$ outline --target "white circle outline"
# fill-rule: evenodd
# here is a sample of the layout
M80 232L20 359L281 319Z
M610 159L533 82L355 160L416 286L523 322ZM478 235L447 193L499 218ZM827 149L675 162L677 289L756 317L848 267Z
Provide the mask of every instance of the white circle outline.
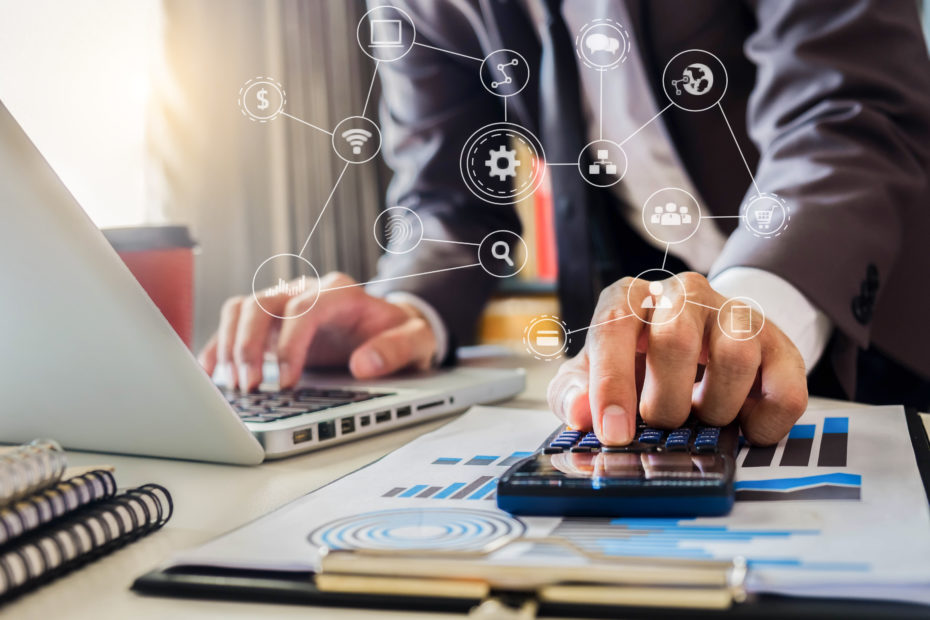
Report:
M356 40L362 52L372 59L381 62L393 62L399 60L408 54L416 43L417 34L415 25L413 21L407 13L401 9L393 6L382 5L372 8L365 13L359 21L356 31ZM400 13L414 32L409 45L403 54L395 58L389 59L379 58L369 53L361 42L361 27L363 22L367 21L369 14L381 10L392 10Z
M494 277L502 279L512 277L520 273L525 267L528 260L528 248L523 237L512 231L504 229L500 229L492 232L485 236L478 245L477 257L480 265L485 272ZM523 247L523 261L520 266L512 273L508 275L499 275L490 271L485 265L482 259L481 250L484 245L491 236L499 233L504 233L509 234L517 238Z
M787 227L790 220L790 210L781 197L773 193L758 193L750 199L746 201L741 209L741 216L745 221L745 225L754 236L766 239L772 238L780 235ZM767 200L775 202L782 211L783 215L782 221L779 227L769 232L763 232L755 228L750 222L749 212L753 204L760 200Z
M653 281L642 278L643 275L652 272L661 272L670 275L678 284L681 290L683 301L682 299L681 307L675 315L664 321L655 321L647 320L638 314L635 309L630 297L633 290L632 286L628 287L627 298L627 302L631 312L642 322L649 325L663 325L671 322L681 315L687 303L687 294L683 283L677 275L663 268L652 268L642 272L635 277L636 281L641 279L648 284Z
M559 317L552 315L538 315L532 319L530 323L524 328L524 345L527 351L537 359L549 362L562 356L566 351L570 341L570 336L566 325ZM530 334L533 328L542 322L548 322L555 323L563 333L564 339L562 344L559 350L550 354L543 354L536 350L530 343Z
M385 209L379 214L374 223L373 228L373 234L377 244L383 250L388 253L397 255L406 254L416 249L423 240L424 232L422 221L418 214L414 211L406 207L397 205ZM384 215L393 210L403 210L408 212L414 216L418 224L419 230L419 238L413 246L406 250L402 251L398 251L392 250L382 244L378 234L379 227L379 223Z
M628 158L623 148L617 143L613 141L605 139L598 139L587 144L581 151L578 157L577 166L579 173L586 182L595 187L603 188L610 187L620 182L625 176L628 170ZM624 164L622 174L614 181L608 184L597 184L587 178L582 169L582 160L586 151L593 145L599 143L607 143L612 145L617 148L623 157Z
M699 201L689 192L680 188L669 186L655 191L646 199L641 210L641 217L645 228L647 232L652 238L661 243L670 244L675 244L682 243L690 239L697 231L700 226L702 219L702 210ZM671 242L667 240L661 239L654 234L650 229L651 224L647 223L646 218L646 210L655 195L668 190L673 190L681 192L688 196L697 208L698 216L697 224L689 235L683 239Z
M591 21L583 25L576 36L575 47L576 53L580 58L585 66L595 70L603 72L617 67L627 59L630 46L630 39L625 27L622 23L604 18ZM620 53L617 58L609 64L600 64L588 58L584 49L584 42L585 34L593 28L602 26L610 28L618 33L621 42Z
M484 126L472 133L466 141L460 154L460 174L465 185L474 196L490 204L498 206L511 205L534 193L542 184L546 176L545 153L541 143L535 135L521 126L511 122L495 122ZM513 196L501 198L494 196L486 196L483 192L479 193L470 181L466 170L467 166L467 154L478 140L486 134L496 130L508 130L521 135L536 151L535 155L539 169L536 177L530 185Z
M378 155L382 147L382 135L378 125L366 117L357 115L347 117L338 122L333 131L331 141L333 149L339 158L350 164L362 164L366 163ZM368 123L374 128L378 141L378 148L366 159L359 161L355 161L348 159L342 155L336 146L336 142L337 136L340 137L339 127L348 121L355 119L362 119Z
M738 296L726 300L717 312L717 325L721 332L727 337L734 341L741 342L750 340L758 336L764 327L766 321L764 310L760 304L752 298L744 296ZM750 305L754 311L757 310L762 317L761 325L751 335L744 338L737 338L729 334L721 323L721 317L723 309L729 304L738 300L742 300Z
M522 92L528 84L531 76L531 72L525 58L519 53L513 50L505 48L501 48L490 53L483 59L479 68L479 79L486 90L492 94L499 97L504 98L512 97ZM483 71L488 59L496 53L507 52L519 57L527 68L527 74L526 79L522 85L513 93L505 95L499 93L492 90L484 80Z
M286 95L282 85L272 78L265 76L259 76L249 79L240 89L238 102L241 112L252 121L264 123L269 122L277 118L283 111L286 101ZM249 91L254 87L260 85L268 85L278 93L280 97L280 102L276 110L269 115L265 116L254 114L246 102L246 97Z
M320 296L319 275L312 263L308 260L299 255L288 253L281 253L272 256L264 260L258 267L253 275L252 284L252 294L254 299L261 310L272 317L284 320L297 318L309 312L316 304ZM299 259L309 266L316 282L316 295L313 301L304 311L299 314L291 316L283 316L272 313L263 306L256 291L256 280L259 273L266 263L278 258L286 256Z
M694 48L681 51L670 59L663 70L662 79L663 91L666 95L670 103L682 110L692 112L700 112L705 111L719 104L725 95L728 87L728 73L724 64L715 54L699 48ZM706 54L714 58L723 70L724 82L724 87L720 96L711 104L706 107L698 109L693 109L687 108L677 103L668 91L668 85L666 81L666 76L669 65L673 62L680 56L690 52L697 52Z

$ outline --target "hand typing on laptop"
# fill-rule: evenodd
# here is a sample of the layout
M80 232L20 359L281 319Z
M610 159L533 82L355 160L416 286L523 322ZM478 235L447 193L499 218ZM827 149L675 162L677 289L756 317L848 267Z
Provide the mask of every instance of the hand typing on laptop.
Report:
M704 276L694 273L682 273L677 276L687 300L681 299L681 291L667 279L662 290L642 280L625 278L606 288L600 296L583 351L560 368L548 391L549 406L565 423L580 430L594 430L601 442L617 445L629 444L634 434L637 406L646 424L667 429L682 425L692 409L708 425L724 426L739 416L744 435L755 444L772 444L784 436L806 408L808 394L804 361L794 344L771 322L764 322L755 337L741 339L740 332L753 333L753 322L762 318L741 307L714 291ZM700 364L704 369L702 381L694 383Z
M281 388L294 387L304 367L326 367L347 365L356 378L375 378L410 367L428 368L436 350L436 339L426 320L410 305L392 303L370 295L350 277L340 273L329 273L307 287L311 289L296 295L280 294L262 300L262 304L273 314L293 318L285 320L278 319L263 311L252 296L234 297L226 301L221 311L219 328L200 355L201 363L210 375L221 364L229 365L231 386L244 390L255 389L262 381L262 363L267 349L277 353ZM314 305L315 285L322 291Z

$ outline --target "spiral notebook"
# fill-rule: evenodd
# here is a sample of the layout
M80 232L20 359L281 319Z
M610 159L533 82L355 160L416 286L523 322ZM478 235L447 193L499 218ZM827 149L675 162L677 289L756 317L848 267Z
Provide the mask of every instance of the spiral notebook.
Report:
M0 508L52 486L60 480L65 471L67 463L65 454L56 442L49 440L37 440L28 444L7 448L0 448Z

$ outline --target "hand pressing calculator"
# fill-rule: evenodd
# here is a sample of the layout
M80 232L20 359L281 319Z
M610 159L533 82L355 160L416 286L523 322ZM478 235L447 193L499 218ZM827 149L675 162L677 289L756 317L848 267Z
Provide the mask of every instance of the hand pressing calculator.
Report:
M516 515L561 516L606 516L679 517L722 515L731 511L734 500L735 457L739 446L738 422L722 427L707 426L692 416L683 427L669 431L651 428L638 419L636 439L627 446L603 446L595 435L563 427L552 434L536 453L513 466L501 476L497 489L497 503L501 509Z

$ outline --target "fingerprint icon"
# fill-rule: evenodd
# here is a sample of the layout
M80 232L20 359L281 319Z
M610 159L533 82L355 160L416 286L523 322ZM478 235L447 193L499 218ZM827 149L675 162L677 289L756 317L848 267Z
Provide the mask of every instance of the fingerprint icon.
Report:
M374 236L380 247L389 253L398 254L403 254L411 251L418 246L423 237L423 225L418 215L413 211L405 207L396 206L384 210L375 222Z

